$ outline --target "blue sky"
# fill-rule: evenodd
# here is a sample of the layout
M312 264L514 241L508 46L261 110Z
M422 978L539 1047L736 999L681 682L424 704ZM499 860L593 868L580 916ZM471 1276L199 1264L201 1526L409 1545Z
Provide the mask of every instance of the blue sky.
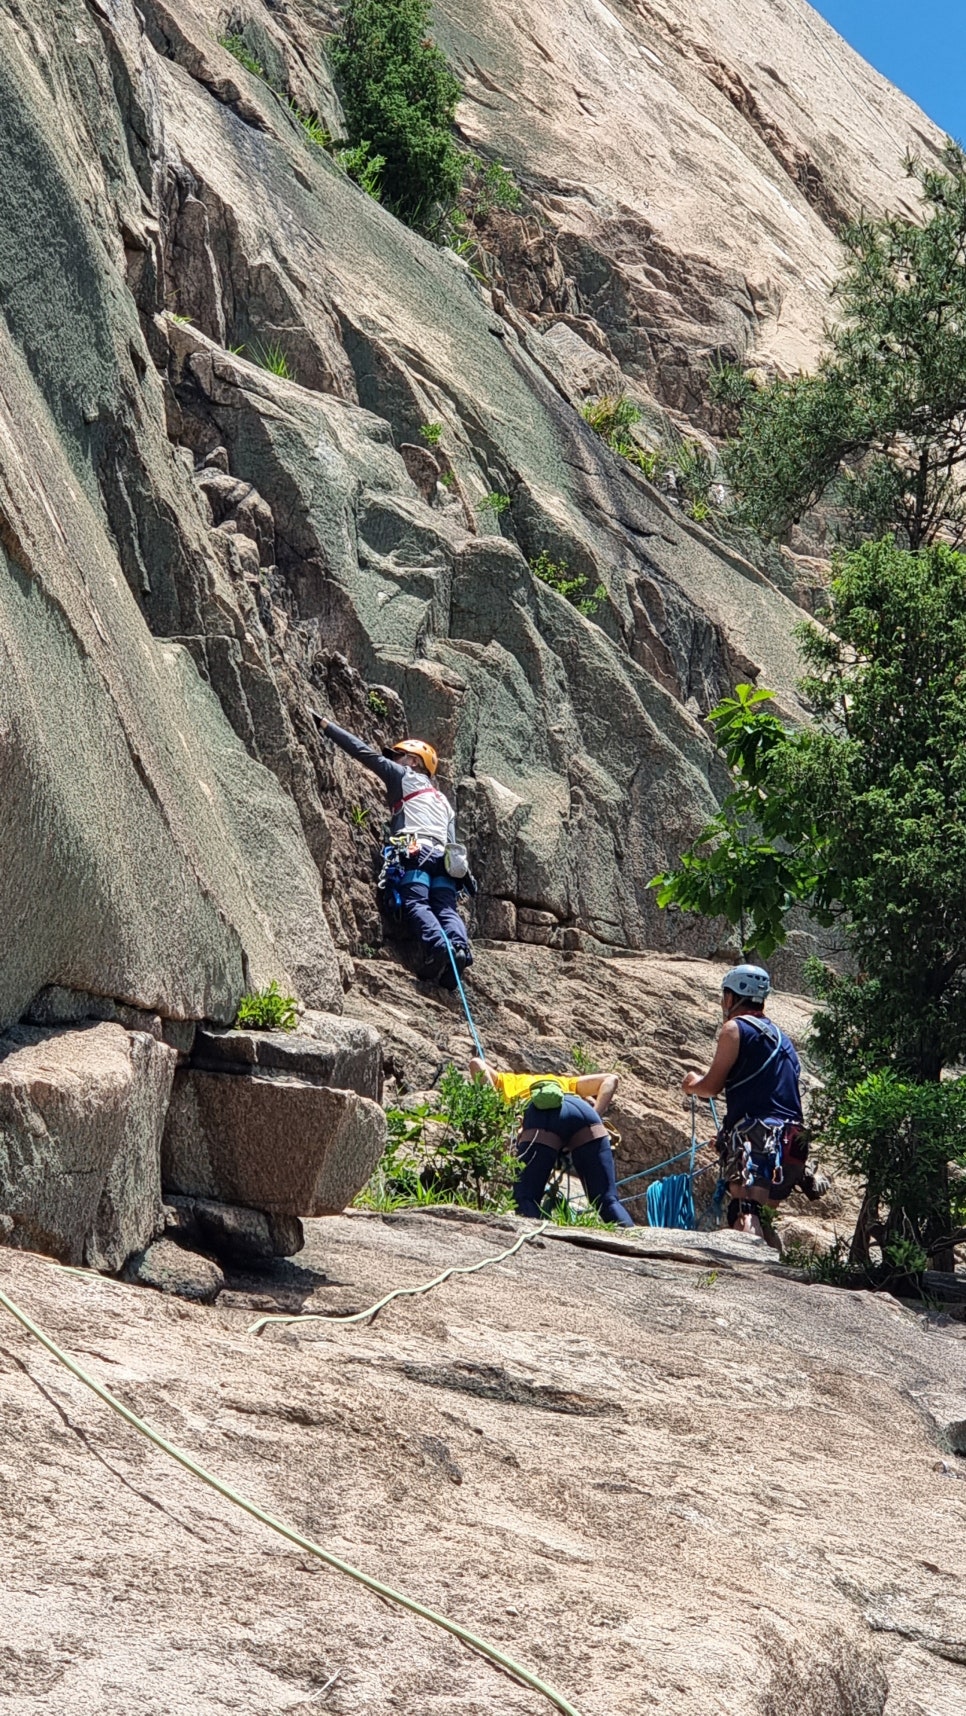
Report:
M887 0L812 0L812 4L867 60L914 99L936 123L958 139L966 143L966 4L959 0Z

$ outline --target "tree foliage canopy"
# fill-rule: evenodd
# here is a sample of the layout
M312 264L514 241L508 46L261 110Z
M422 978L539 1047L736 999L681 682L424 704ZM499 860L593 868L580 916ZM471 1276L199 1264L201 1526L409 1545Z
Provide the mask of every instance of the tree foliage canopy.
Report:
M852 1043L854 1067L864 1067L870 1053L915 1078L931 1078L966 1055L966 592L966 557L940 544L914 556L888 540L863 546L843 559L830 587L829 632L807 624L799 632L808 675L802 683L817 718L813 727L787 728L768 705L768 694L742 687L710 715L733 780L731 796L673 873L656 879L660 902L746 922L746 943L766 956L785 939L787 914L799 902L825 924L842 923L859 977L834 979L837 1021L839 1073L846 1073Z
M678 869L654 880L660 902L742 923L745 944L764 958L786 939L788 912L799 903L823 924L839 924L852 957L848 974L812 965L821 1000L813 1037L827 1082L822 1117L844 1160L865 1175L871 1199L894 1197L890 1231L905 1241L937 1245L950 1228L944 1151L966 1150L966 1081L938 1080L966 1057L966 556L940 543L913 555L888 539L857 548L840 562L830 587L829 631L807 624L799 632L807 673L802 685L816 717L811 727L790 729L775 714L767 693L742 686L710 714L734 786L721 811L682 859ZM867 1081L888 1072L885 1084Z
M461 184L464 169L454 138L453 121L462 89L440 49L429 38L430 0L348 0L331 53L351 144L383 159L381 182L382 200L399 218L424 230L434 230L453 209Z
M899 215L857 220L844 231L845 267L833 293L841 313L839 322L827 330L827 350L815 374L775 380L758 389L734 367L716 376L713 389L721 402L737 411L740 428L724 454L725 469L738 501L739 516L765 536L780 536L823 496L845 506L854 541L893 530L901 544L914 550L942 535L957 546L966 532L966 502L962 487L966 457L966 153L949 142L940 168L907 161L907 170L920 186L923 221Z

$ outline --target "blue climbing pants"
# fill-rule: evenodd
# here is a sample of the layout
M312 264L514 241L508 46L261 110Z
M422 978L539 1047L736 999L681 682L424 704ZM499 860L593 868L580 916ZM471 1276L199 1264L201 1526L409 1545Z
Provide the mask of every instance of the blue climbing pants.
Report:
M456 987L443 930L449 938L458 962L464 968L472 964L472 955L465 925L457 909L457 889L452 880L445 874L431 877L430 883L406 882L400 888L402 910L405 924L419 943L424 969L448 988Z
M602 1220L627 1227L635 1225L628 1211L618 1198L612 1148L607 1138L594 1140L576 1148L569 1154L586 1196ZM514 1203L518 1214L539 1219L544 1214L540 1204L551 1176L558 1163L560 1152L548 1145L533 1143L519 1147L519 1154L523 1166L513 1188Z

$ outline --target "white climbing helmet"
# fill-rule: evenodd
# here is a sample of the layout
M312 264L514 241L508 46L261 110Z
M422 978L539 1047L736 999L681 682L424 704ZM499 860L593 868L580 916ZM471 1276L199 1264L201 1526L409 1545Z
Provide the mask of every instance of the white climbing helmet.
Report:
M727 973L722 982L722 991L726 990L744 999L757 1004L763 1004L769 995L771 988L771 981L767 971L760 967L744 964L733 968Z

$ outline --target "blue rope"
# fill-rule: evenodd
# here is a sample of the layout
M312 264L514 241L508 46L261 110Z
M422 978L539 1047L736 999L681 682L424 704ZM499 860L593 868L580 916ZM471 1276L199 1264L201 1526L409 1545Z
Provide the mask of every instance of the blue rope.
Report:
M688 1158L688 1173L664 1177L646 1188L646 1192L631 1194L621 1202L626 1203L645 1196L649 1225L656 1227L695 1229L696 1219L693 1198L693 1184L698 1177L718 1164L713 1163L696 1170L695 1165L698 1148L696 1099L691 1096L691 1139L689 1147L668 1160L641 1171L618 1182L618 1188L635 1180L656 1175L661 1169ZM717 1117L712 1100L712 1110L717 1125Z
M446 945L458 989L474 1043L481 1060L485 1063L486 1059L484 1048L476 1029L455 958L450 938L441 924L440 929Z
M671 1158L628 1176L618 1181L616 1186L619 1188L636 1180L657 1174L662 1169L673 1165L689 1156L691 1152L690 1147Z
M689 1173L666 1177L647 1188L647 1210L648 1222L651 1227L685 1229L695 1229L695 1213L692 1190L692 1177Z

